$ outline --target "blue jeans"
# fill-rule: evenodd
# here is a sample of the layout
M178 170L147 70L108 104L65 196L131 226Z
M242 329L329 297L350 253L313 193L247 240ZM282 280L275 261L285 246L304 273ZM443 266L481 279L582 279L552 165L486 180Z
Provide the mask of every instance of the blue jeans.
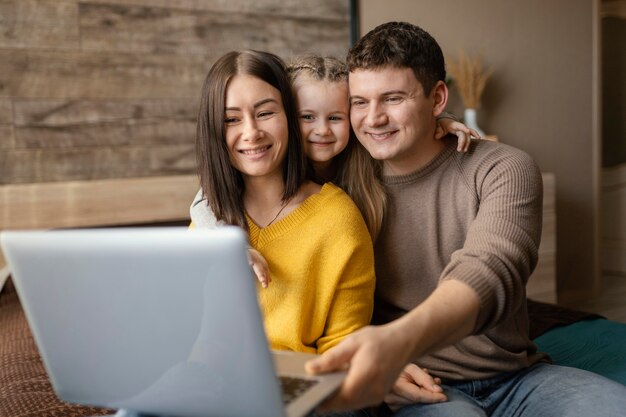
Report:
M433 404L416 404L403 407L395 413L393 417L432 417L451 416L476 417L557 416L612 416L626 416L626 386L585 370L542 363L539 363L518 372L501 375L492 379L449 383L442 386L448 398L448 402Z

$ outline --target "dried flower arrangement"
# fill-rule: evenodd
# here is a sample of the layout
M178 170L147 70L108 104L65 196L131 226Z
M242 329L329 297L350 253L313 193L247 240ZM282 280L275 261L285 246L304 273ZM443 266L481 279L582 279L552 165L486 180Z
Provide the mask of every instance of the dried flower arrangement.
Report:
M476 109L480 107L480 98L487 82L493 72L491 68L483 69L482 55L476 55L473 57L468 56L462 49L459 53L459 58L458 62L450 61L448 66L448 70L451 75L466 108Z

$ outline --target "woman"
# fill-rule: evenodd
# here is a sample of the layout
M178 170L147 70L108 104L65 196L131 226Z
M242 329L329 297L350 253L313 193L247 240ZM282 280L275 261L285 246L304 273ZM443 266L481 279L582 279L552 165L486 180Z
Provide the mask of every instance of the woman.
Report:
M201 187L205 202L219 223L239 226L248 231L251 246L264 257L274 278L272 285L259 292L259 301L264 314L266 332L273 348L318 353L326 351L354 330L369 324L373 306L374 274L372 243L367 228L359 211L350 198L339 188L329 183L319 185L309 180L303 151L295 105L284 63L274 54L255 51L241 51L227 53L213 65L204 82L197 129L197 153ZM202 228L203 221L196 221L195 227Z

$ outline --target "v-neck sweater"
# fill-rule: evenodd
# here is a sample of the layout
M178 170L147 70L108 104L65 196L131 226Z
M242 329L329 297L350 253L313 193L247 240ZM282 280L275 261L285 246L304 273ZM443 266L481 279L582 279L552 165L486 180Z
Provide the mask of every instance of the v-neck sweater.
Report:
M337 344L346 336L356 330L369 324L372 316L375 280L373 247L369 233L361 214L355 204L345 192L331 183L325 183L319 192L308 197L293 211L265 228L261 228L247 215L250 245L261 253L268 263L271 279L268 289L257 283L257 293L264 320L265 330L272 348L313 353L322 353ZM192 205L192 227L205 228L215 227L219 224L199 193Z

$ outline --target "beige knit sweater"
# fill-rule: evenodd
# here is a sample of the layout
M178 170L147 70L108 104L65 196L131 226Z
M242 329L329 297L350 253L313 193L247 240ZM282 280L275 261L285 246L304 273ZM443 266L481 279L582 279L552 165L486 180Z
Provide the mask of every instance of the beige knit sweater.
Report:
M386 323L404 314L426 299L442 279L458 279L470 285L480 297L480 310L474 334L453 345L420 359L417 363L443 379L461 380L486 378L505 372L518 370L544 358L529 339L525 285L536 264L542 219L542 177L534 161L526 153L506 145L484 141L474 141L467 154L455 152L456 141L449 141L445 149L426 166L413 173L402 176L387 176L383 178L389 197L389 207L381 234L376 244L376 270L377 278L374 323Z

